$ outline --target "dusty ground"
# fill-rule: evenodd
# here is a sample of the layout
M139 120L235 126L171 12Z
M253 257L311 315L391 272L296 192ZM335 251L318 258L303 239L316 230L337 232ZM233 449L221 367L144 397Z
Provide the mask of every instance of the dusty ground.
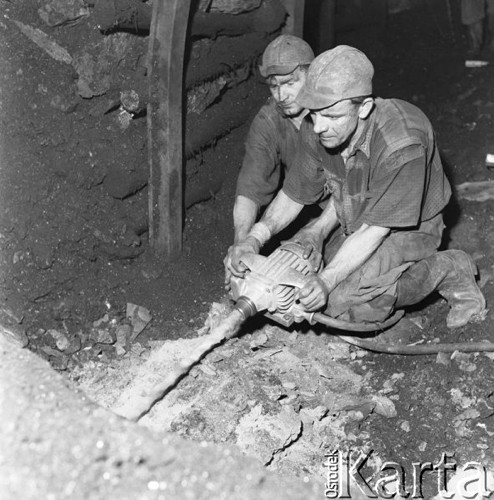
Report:
M117 367L119 363L114 345L118 326L124 325L127 302L147 308L153 319L140 336L132 355L137 357L149 340L192 338L205 319L211 303L224 297L222 259L231 238L231 211L236 173L240 164L246 127L240 128L216 145L214 162L233 173L213 200L191 207L186 216L183 256L174 264L152 260L145 234L138 227L146 210L146 190L124 201L109 197L104 182L116 164L137 165L145 161L145 119L134 119L129 128L122 131L115 112L102 114L102 98L82 99L76 93L73 67L54 61L20 32L13 19L45 29L73 54L83 49L83 43L100 41L102 36L88 18L75 25L46 29L29 2L2 0L0 25L1 155L1 190L0 237L2 274L1 303L10 312L2 314L25 329L30 348L62 371L80 369L88 362ZM412 358L358 353L352 349L340 362L358 375L367 374L365 392L384 395L394 402L397 414L390 419L370 410L345 429L345 436L354 436L351 446L374 449L378 461L396 460L410 470L412 461L439 461L442 451L454 452L460 465L473 459L489 467L494 459L490 443L494 425L492 359L484 355L459 356L437 363L435 357ZM376 65L375 94L411 100L424 110L433 123L448 174L453 184L492 178L484 164L485 154L494 151L493 65L472 69L465 68L465 43L456 24L454 39L441 33L433 20L404 13L392 17L385 37L363 38L361 31L342 34L340 39L366 50ZM477 202L453 200L447 215L450 229L444 244L471 252L480 267L481 283L489 305L494 301L492 215L493 201ZM426 326L412 340L465 341L491 338L492 314L484 322L450 332L445 327L446 303L435 298L412 313ZM71 347L61 353L50 330L64 333ZM139 67L138 59L130 57L122 77L131 77ZM433 496L435 478L426 475L426 498ZM267 90L259 84L254 102L261 101ZM184 433L198 427L181 425ZM310 359L308 346L303 359ZM246 356L254 354L247 345Z

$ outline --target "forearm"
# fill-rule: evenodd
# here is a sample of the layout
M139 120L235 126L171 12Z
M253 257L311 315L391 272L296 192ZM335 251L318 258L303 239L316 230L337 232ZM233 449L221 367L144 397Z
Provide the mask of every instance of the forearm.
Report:
M308 223L301 231L306 231L318 236L324 241L328 236L339 224L339 223L334 206L334 202L332 197L323 211L320 216Z
M304 205L294 201L285 194L283 190L280 190L275 198L267 209L261 220L269 229L272 235L279 233L283 229L291 223L298 216Z
M245 239L255 222L259 211L259 205L252 200L244 196L240 195L236 197L233 211L234 229L234 244L237 244Z
M328 291L332 291L335 287L366 262L382 243L391 229L377 226L370 226L363 224L358 230L347 238L331 261L320 274L321 278L327 286Z
M290 198L281 189L268 207L261 219L250 231L249 236L254 236L260 243L262 247L272 236L278 233L292 222L298 216L304 205L294 201Z

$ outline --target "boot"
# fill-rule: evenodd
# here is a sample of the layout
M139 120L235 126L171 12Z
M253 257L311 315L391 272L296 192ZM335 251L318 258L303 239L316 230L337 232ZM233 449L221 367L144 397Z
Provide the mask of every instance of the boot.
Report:
M461 250L447 250L435 254L412 265L400 278L398 282L396 308L413 305L421 301L434 291L438 291L447 301L450 308L447 318L447 328L457 328L465 325L471 320L483 320L486 313L484 296L475 282L475 276L477 272L476 265L470 256Z

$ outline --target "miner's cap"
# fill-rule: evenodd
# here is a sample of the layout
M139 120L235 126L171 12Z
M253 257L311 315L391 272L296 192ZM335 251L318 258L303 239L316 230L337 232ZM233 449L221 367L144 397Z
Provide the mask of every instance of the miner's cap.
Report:
M261 74L265 79L271 75L285 75L290 73L295 70L298 66L310 64L314 58L314 54L309 44L300 38L292 35L280 35L268 44L262 56L262 62L259 68Z
M346 45L341 45L324 52L314 59L309 68L305 82L298 95L296 100L303 108L316 110L332 106L341 100L363 96L368 96L372 94L372 78L374 74L373 65L364 53L357 49Z

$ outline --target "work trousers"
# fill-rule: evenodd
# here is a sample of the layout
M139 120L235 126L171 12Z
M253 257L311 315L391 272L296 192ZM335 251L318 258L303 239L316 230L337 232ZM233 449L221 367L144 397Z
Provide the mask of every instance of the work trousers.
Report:
M357 322L368 321L384 321L393 311L397 296L397 282L404 271L414 263L427 257L436 252L441 242L444 227L442 213L423 223L415 230L393 230L368 260L335 288L329 295L327 309L323 312L333 317ZM324 249L324 262L326 266L338 251L348 236L344 235L341 230L337 230L330 238Z

